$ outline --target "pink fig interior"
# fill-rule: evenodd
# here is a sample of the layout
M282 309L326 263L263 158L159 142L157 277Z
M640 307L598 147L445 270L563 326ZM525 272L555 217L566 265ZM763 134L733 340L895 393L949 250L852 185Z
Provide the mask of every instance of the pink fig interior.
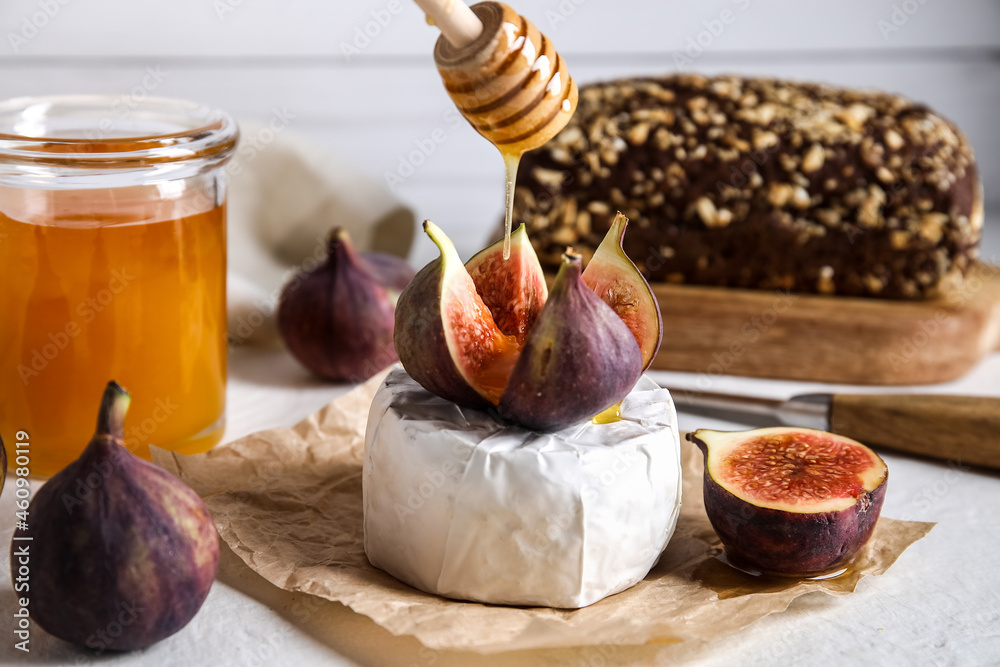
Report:
M465 377L481 395L495 405L499 402L531 327L545 303L548 294L543 273L524 231L522 227L512 235L510 258L502 259L502 243L498 242L480 252L466 263L467 279L457 281L453 288L466 292L448 300L448 311L445 315L451 324L452 341L462 353L458 362Z
M709 445L708 467L713 479L731 493L762 507L800 513L833 512L851 507L861 497L877 488L885 479L887 472L885 464L872 450L852 440L820 431L776 427L756 431L755 437L747 438L741 433L713 433Z

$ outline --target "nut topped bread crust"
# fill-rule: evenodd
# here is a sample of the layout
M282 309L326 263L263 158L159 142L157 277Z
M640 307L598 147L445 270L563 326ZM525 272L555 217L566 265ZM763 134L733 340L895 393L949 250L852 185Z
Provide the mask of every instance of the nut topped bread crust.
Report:
M650 281L900 298L924 298L959 280L977 254L982 224L982 197L972 149L954 125L926 107L892 94L755 78L680 75L592 84L581 88L578 111L567 126L541 149L523 156L515 197L515 221L525 221L543 264L553 269L569 244L589 258L619 209L631 219L624 248Z

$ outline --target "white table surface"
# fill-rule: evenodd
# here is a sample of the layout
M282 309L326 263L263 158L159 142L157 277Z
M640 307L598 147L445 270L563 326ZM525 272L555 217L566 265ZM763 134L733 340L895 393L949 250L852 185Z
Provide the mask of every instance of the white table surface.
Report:
M204 606L192 622L177 634L142 652L97 656L54 639L33 625L29 655L14 649L12 614L15 602L6 563L0 569L0 664L39 664L72 665L105 662L121 665L381 665L429 667L433 665L646 665L674 663L678 658L691 665L828 665L991 665L1000 663L1000 522L995 520L1000 503L1000 474L949 463L920 460L886 452L891 478L883 513L892 518L939 522L929 535L909 548L885 576L863 579L855 594L839 599L815 593L796 599L785 613L774 614L721 641L699 646L599 647L480 656L469 653L432 651L409 636L395 636L342 605L280 590L249 569L224 545L219 576ZM345 391L347 387L326 385L310 377L284 351L241 348L231 351L226 442L260 429L292 425ZM1000 396L1000 354L994 354L957 382L931 387L903 387L900 391L927 391ZM811 391L834 391L844 388L820 384L719 377L710 389L779 397ZM0 544L9 545L14 515L13 495L9 486L0 499ZM747 428L743 425L681 413L680 428ZM660 384L694 388L697 375L659 372L651 374ZM984 245L984 257L1000 257L1000 228L994 223ZM414 255L423 262L430 258L429 248L419 246ZM474 249L477 239L464 239L462 251Z

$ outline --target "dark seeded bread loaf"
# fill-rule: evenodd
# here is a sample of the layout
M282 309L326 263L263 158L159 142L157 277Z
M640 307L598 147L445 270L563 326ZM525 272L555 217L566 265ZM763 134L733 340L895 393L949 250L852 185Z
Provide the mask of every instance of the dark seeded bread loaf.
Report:
M618 209L632 220L624 241L627 252L651 281L901 298L924 298L959 280L977 254L982 222L982 196L972 150L955 126L924 106L890 94L750 78L682 75L661 78L625 80L581 87L579 108L569 125L543 148L524 156L517 181L515 221L525 221L543 264L554 269L568 244L587 255L597 246Z

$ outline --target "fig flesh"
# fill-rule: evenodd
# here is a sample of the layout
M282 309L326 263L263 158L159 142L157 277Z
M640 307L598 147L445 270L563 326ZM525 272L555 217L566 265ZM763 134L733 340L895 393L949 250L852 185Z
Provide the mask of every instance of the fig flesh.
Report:
M686 436L705 453L704 500L709 518L733 564L767 574L807 577L832 573L845 567L871 538L884 501L888 472L885 462L867 446L845 437L811 429L777 427L741 432L699 430Z
M400 296L396 308L395 348L404 367L413 379L436 395L467 407L486 408L498 402L519 349L516 338L505 334L499 329L449 238L432 222L424 221L424 230L439 248L440 257L421 269Z
M625 216L618 212L610 228L583 273L583 281L609 305L627 325L634 335L642 353L643 371L649 367L656 355L662 339L662 316L656 299L648 283L633 262L624 252L623 243L628 220Z
M497 326L504 334L515 337L521 346L546 301L548 294L545 278L534 250L527 237L526 229L523 224L511 234L509 259L504 260L502 239L472 257L465 265L475 285L476 290L491 313Z
M219 560L219 544L214 522L200 498L180 480L154 464L132 455L123 445L123 424L130 397L117 383L110 382L103 395L96 433L80 457L43 485L30 503L26 528L17 528L11 547L11 572L18 572L21 545L30 544L30 563L26 575L31 596L30 617L48 633L74 644L100 650L131 650L144 648L177 632L193 618L205 599L215 577Z
M559 297L555 301L545 287L544 274L522 226L513 234L510 259L502 260L502 241L490 246L463 265L452 243L439 228L428 221L423 225L442 255L421 270L400 296L396 311L395 344L401 363L413 379L433 393L464 406L483 409L494 407L506 418L536 430L555 430L591 417L623 398L637 381L644 364L643 353L627 322L583 282L580 256L568 255L556 281ZM648 299L633 299L632 322L658 322L659 310L650 291ZM593 274L613 293L618 282L633 280L619 265L605 271L599 263Z
M543 431L553 431L594 416L621 400L632 388L642 374L642 354L632 333L617 313L582 281L582 258L567 251L546 303L529 334L501 398L498 408L500 415L526 427Z
M356 253L345 231L336 228L329 237L327 259L316 268L292 279L282 290L277 319L279 331L288 349L301 364L322 378L337 382L358 382L366 379L397 360L393 340L394 310L396 298L415 273L400 259L375 253Z

